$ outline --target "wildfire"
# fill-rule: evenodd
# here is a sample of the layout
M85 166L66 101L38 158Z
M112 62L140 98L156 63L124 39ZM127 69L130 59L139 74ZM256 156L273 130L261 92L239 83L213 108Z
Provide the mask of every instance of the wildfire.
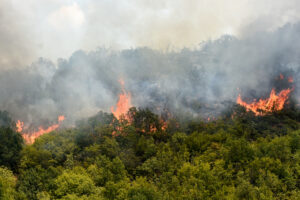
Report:
M61 122L65 120L65 116L61 115L58 117L58 122Z
M284 105L288 98L290 93L292 90L288 88L289 89L282 90L277 96L275 90L276 89L272 89L269 98L265 99L260 99L257 103L256 99L255 101L251 103L247 103L241 99L241 95L239 94L237 99L237 103L242 106L246 108L247 111L251 111L255 113L255 115L263 115L268 112L278 111L283 109Z
M216 118L212 116L213 117L209 117L208 115L207 120L207 122L214 121L216 120Z
M290 77L287 77L287 80L289 83L293 83L294 81L292 76L288 76ZM280 80L284 80L285 79L284 75L280 74L278 78Z
M18 132L22 132L24 124L24 122L23 122L19 120L18 120L16 124L17 130Z
M124 87L124 82L125 81L121 80L119 81L122 87L122 92L119 96L119 99L116 105L116 107L115 109L113 105L111 108L111 111L117 119L121 119L119 118L123 115L124 117L128 111L131 106L132 108L131 101L131 94L129 92L127 93Z
M279 76L280 81L281 80L285 79L284 78L284 77L281 73Z
M48 127L49 128L43 128L41 125L38 129L38 131L29 132L25 133L23 131L22 135L27 144L32 144L35 140L35 139L44 134L56 130L65 119L66 118L62 115L58 117L58 123ZM19 119L16 124L17 130L18 132L22 132L24 124L24 122L21 122Z
M161 119L160 122L162 126L161 128L164 132L168 127L168 123L165 121Z
M116 105L115 109L113 105L111 108L111 111L116 118L120 121L122 125L120 125L114 126L114 130L115 129L112 133L113 136L123 135L124 129L123 125L124 126L130 125L132 124L133 116L130 116L134 113L129 114L128 112L131 107L132 107L131 100L131 95L130 93L126 91L124 86L125 84L123 80L119 80L119 81L122 87L122 91L119 95L119 99ZM149 133L153 133L158 131L158 129L164 131L166 130L168 126L167 122L162 119L161 118L159 122L160 124L158 128L155 124L151 124L149 128ZM141 128L141 129L138 130L146 134L146 130ZM113 126L114 121L110 124ZM170 115L170 112L166 114ZM122 120L125 119L127 120Z

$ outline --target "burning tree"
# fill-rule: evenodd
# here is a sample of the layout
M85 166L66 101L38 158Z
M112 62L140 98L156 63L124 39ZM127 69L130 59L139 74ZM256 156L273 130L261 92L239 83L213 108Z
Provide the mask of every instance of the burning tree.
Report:
M267 113L273 112L274 111L278 111L283 109L286 102L292 90L288 88L289 89L282 90L277 96L275 90L276 89L272 89L269 98L265 99L259 99L259 101L254 100L252 103L248 103L242 100L241 96L239 93L236 103L246 108L247 111L252 111L256 116L260 115L264 115Z

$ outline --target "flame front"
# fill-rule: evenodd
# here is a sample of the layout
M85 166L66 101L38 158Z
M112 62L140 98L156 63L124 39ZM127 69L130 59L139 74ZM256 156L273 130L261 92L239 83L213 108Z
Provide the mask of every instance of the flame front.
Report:
M43 128L41 125L38 130L39 131L36 131L25 133L23 131L22 136L26 142L26 143L31 144L35 141L35 139L42 135L46 133L48 133L55 130L60 127L61 122L65 120L65 117L62 115L58 117L58 123L48 127L49 128ZM22 132L24 124L24 122L21 122L19 119L16 124L17 130L18 132Z
M239 94L236 103L246 108L247 111L251 111L255 113L255 115L263 115L268 112L278 111L283 109L284 105L288 98L291 91L291 89L287 88L289 89L282 90L277 96L275 90L276 89L272 89L269 98L265 99L261 99L257 102L258 101L255 101L251 103L247 103L241 99L241 95Z
M113 105L111 108L111 111L117 119L121 119L119 118L123 115L125 116L131 106L132 108L131 101L131 94L126 92L125 88L124 87L124 82L125 81L121 80L119 81L122 87L122 92L119 96L119 99L116 105L116 107L115 109Z

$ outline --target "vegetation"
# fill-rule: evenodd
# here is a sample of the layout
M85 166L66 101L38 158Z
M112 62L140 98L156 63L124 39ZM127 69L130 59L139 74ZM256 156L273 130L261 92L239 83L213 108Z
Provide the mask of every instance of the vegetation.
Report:
M166 199L259 199L263 200L272 199L300 199L300 134L299 121L300 113L295 109L285 110L268 115L257 117L240 107L235 107L221 119L206 123L201 120L187 121L176 119L169 119L167 129L163 128L159 117L148 110L132 108L129 112L130 119L132 123L128 123L125 119L118 121L113 115L101 112L86 121L79 121L76 128L57 131L41 136L33 145L24 145L20 139L20 135L14 131L14 127L0 127L1 140L0 175L0 193L1 199L23 199L34 200L61 199L70 200L83 199L94 200L103 199L107 200L118 199L149 200Z

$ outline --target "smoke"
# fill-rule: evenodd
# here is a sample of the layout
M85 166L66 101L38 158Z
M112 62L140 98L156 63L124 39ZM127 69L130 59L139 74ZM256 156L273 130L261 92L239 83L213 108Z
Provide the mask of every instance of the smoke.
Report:
M224 34L233 34L240 38L263 30L272 31L287 23L294 23L300 20L299 10L300 4L298 0L277 1L265 0L228 0L224 1L214 0L191 0L187 1L179 0L154 0L150 1L144 0L113 0L107 1L87 0L83 1L75 0L29 0L25 1L13 0L0 0L0 60L1 68L18 67L31 64L37 57L45 57L54 60L61 57L66 58L70 57L73 52L79 49L93 50L100 46L119 50L146 46L152 49L161 50L179 50L186 47L191 48L197 48L201 42L218 38Z
M251 34L241 39L226 34L217 40L205 42L199 50L183 49L178 52L164 52L147 48L141 48L116 51L105 49L99 49L90 52L80 51L74 52L70 58L58 60L57 64L45 59L40 59L28 67L19 69L12 68L2 70L0 74L0 109L9 111L14 119L19 119L33 126L49 123L56 120L58 115L66 115L66 123L73 124L76 120L96 114L100 110L109 112L110 107L116 104L118 96L122 89L118 80L123 79L125 83L125 89L131 93L133 105L139 107L148 107L155 111L166 108L173 112L191 113L196 116L205 116L209 113L218 114L226 107L227 103L234 102L239 92L244 96L252 98L268 95L274 85L274 81L281 72L287 76L294 76L295 94L299 94L298 87L300 59L300 24L288 24L272 32L259 32L259 34Z
M8 68L16 67L20 67L25 64L28 64L36 57L35 50L33 49L34 43L30 41L32 40L32 35L27 31L28 27L22 21L23 17L17 10L13 5L13 3L9 1L10 2L0 0L0 63L1 69Z

